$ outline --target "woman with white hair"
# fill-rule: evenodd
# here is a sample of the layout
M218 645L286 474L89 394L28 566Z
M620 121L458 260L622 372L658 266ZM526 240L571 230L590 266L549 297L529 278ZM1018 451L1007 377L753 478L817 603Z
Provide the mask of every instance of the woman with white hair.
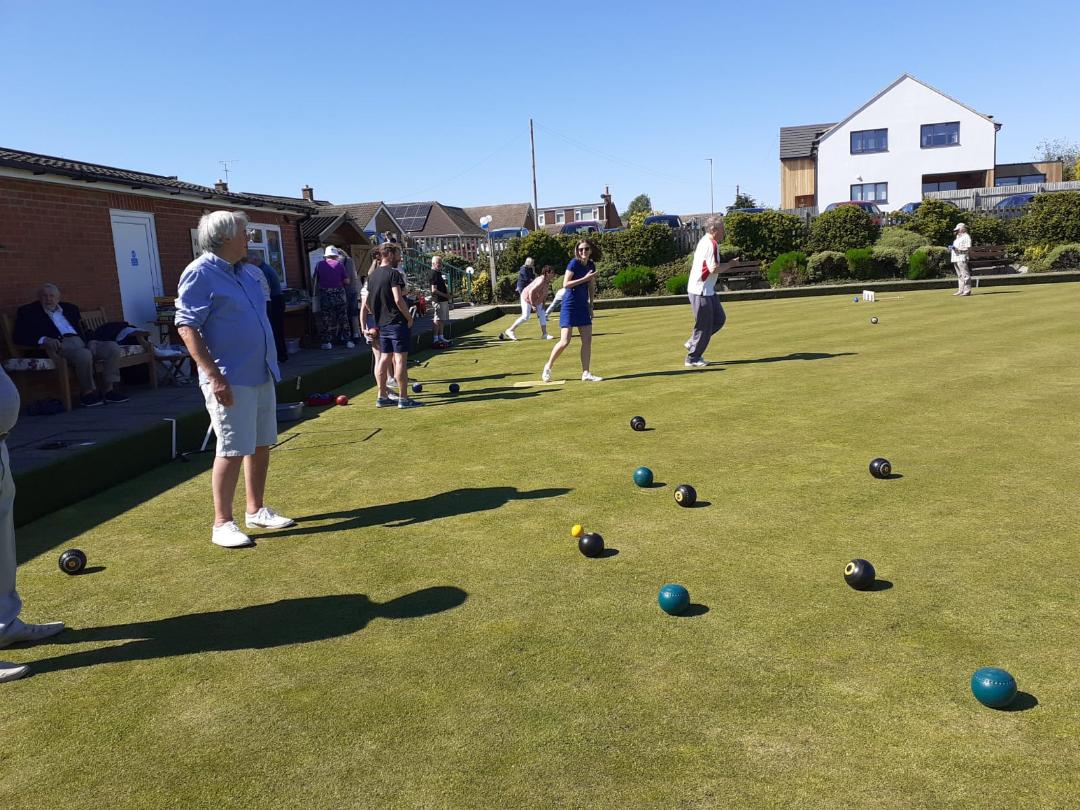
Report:
M344 260L345 254L339 249L332 245L325 248L324 257L315 267L314 276L319 289L319 330L322 349L331 349L335 340L343 340L348 349L356 346L351 339L351 327L348 316L347 299L348 274Z

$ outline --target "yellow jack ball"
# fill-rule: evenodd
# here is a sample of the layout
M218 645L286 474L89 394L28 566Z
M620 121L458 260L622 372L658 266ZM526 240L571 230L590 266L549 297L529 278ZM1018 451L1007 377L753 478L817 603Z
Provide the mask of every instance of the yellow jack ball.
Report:
M583 526L579 524L575 524L571 530L571 534L573 538L580 538L584 532Z

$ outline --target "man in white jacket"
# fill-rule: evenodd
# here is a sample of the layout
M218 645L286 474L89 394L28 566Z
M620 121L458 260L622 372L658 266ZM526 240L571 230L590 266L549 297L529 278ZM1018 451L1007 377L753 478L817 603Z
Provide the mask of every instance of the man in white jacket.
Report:
M703 367L708 365L702 356L706 350L713 335L725 325L726 316L715 290L718 271L724 266L719 261L718 247L724 236L723 219L719 216L710 216L705 223L705 234L698 243L690 270L688 285L688 294L694 317L694 326L690 338L684 345L688 353L684 365L688 367Z
M969 252L972 246L971 238L964 223L958 223L953 230L956 236L951 246L951 260L958 278L958 289L953 296L971 296L971 277L969 267Z

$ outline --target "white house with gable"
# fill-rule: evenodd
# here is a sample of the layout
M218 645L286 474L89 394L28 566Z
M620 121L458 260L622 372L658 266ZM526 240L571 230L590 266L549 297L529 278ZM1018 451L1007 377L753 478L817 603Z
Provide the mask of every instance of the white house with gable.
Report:
M815 206L822 210L830 203L852 200L872 201L885 211L921 200L924 193L1034 182L1060 181L1060 166L1052 163L996 164L996 139L1001 123L905 73L839 123L781 128L781 208Z

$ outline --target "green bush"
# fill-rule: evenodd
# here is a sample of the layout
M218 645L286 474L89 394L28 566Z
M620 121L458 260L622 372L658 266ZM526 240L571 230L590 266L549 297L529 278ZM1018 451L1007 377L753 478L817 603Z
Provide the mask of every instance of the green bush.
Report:
M1080 192L1055 192L1040 194L1033 199L1025 212L1019 219L1017 227L1019 241L1026 246L1044 245L1049 246L1080 242Z
M734 259L742 256L742 249L732 242L725 241L718 246L718 257L720 262L728 262ZM693 259L693 253L688 258L688 268Z
M1004 246L1016 241L1015 232L1019 219L1007 220L994 216L968 212L969 218L964 220L972 240L973 245Z
M476 272L472 275L472 287L470 298L473 302L483 304L488 304L492 303L490 278L488 268L476 268Z
M790 251L779 256L769 265L766 272L767 278L771 286L793 286L805 284L808 280L807 267L807 255L800 251Z
M727 215L724 219L725 243L738 246L738 255L744 259L770 262L779 255L800 249L805 241L805 228L802 219L794 215L778 211L767 211L755 214L736 212Z
M652 269L642 266L630 266L619 272L612 280L613 286L625 295L630 296L642 296L654 291L657 283L657 278Z
M665 283L665 287L668 293L672 295L685 295L688 291L689 273L682 273L668 279Z
M653 269L657 280L658 289L662 289L666 287L666 282L670 279L682 275L687 275L689 271L687 259L681 258L674 261L663 264Z
M902 264L905 268L911 256L918 248L931 245L930 240L922 234L900 227L887 227L882 229L881 233L873 247L880 249L899 250L904 254Z
M970 218L972 213L964 211L939 199L928 198L923 200L921 204L912 216L908 228L928 238L933 245L945 245L951 243L953 236L953 229L957 223L967 221L965 217Z
M848 277L855 280L869 280L875 278L877 270L872 247L848 249L845 254L848 267Z
M497 258L497 272L503 275L517 272L528 257L533 257L537 273L545 265L549 264L555 267L557 273L562 273L571 259L571 250L557 237L542 230L530 232L526 237L512 239ZM482 269L477 265L478 272ZM486 264L483 269L488 269Z
M843 205L831 211L824 212L814 219L810 229L809 246L815 252L828 250L842 252L854 249L868 248L877 240L880 228L874 224L872 216L857 206Z
M839 280L847 278L848 272L848 263L844 254L836 251L821 251L810 256L807 262L807 275L809 283L818 283Z
M520 295L515 289L518 279L518 274L516 271L511 274L503 274L497 276L496 300L500 303L515 303L520 299Z
M949 264L950 258L948 249L940 246L928 246L915 251L909 259L907 277L912 280L935 278L942 276Z
M652 224L620 231L590 236L589 241L593 243L593 236L599 236L598 240L605 257L624 266L641 266L654 267L671 261L679 257L681 252L671 227L660 224Z
M613 280L625 267L622 263L606 260L596 262L596 286L597 292L605 291L614 288Z
M1050 250L1042 257L1033 263L1030 269L1036 272L1047 272L1065 270L1080 269L1080 243L1061 244Z
M874 278L901 278L905 276L908 270L910 255L905 249L897 247L881 247L875 246L871 249L874 262Z

